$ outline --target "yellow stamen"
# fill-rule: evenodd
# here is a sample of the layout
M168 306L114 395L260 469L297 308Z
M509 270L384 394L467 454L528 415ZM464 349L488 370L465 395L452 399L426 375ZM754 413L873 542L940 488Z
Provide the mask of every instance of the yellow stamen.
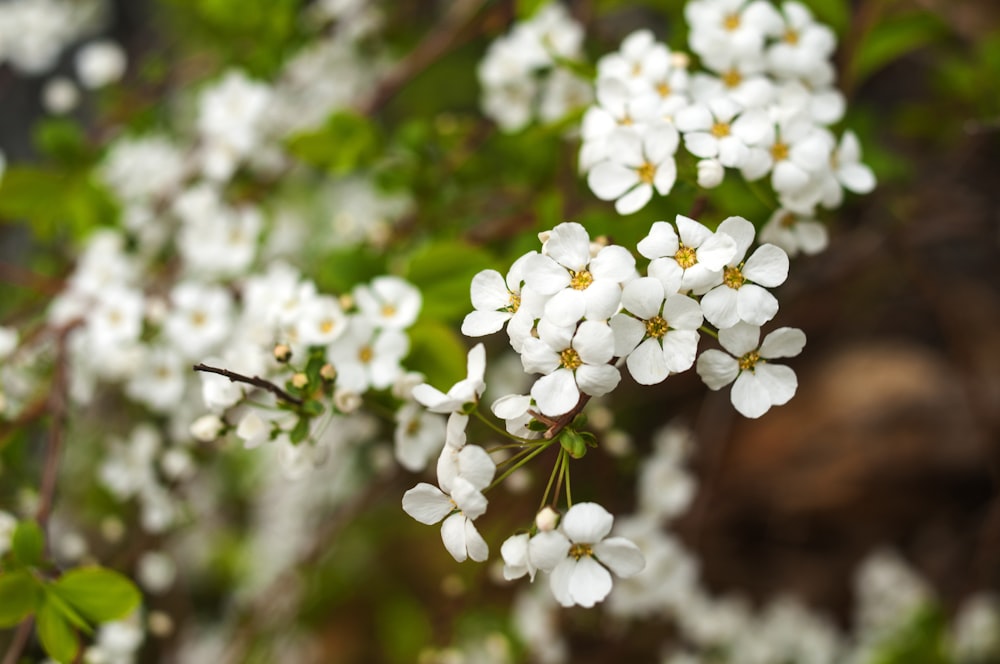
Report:
M571 370L575 370L580 367L583 363L577 352L573 348L569 348L562 351L560 355L561 366Z
M574 273L573 272L570 283L570 287L577 290L584 290L590 286L593 282L593 278L590 272L586 270L582 270Z
M589 544L581 543L577 543L572 546L569 551L569 555L578 560L582 557L587 556L592 556L593 552L592 548Z
M661 339L667 332L669 328L667 321L658 315L646 321L645 325L647 334L649 336L656 339Z
M779 141L773 144L770 150L772 156L775 161L781 161L787 159L789 155L789 145Z
M374 353L370 346L365 346L360 349L358 354L359 360L363 363L367 364L373 359Z
M646 184L652 184L656 174L656 168L652 163L646 162L636 169L638 174L640 181Z
M726 72L722 75L721 79L725 86L729 88L734 88L742 83L742 76L739 71L733 69Z
M741 371L753 371L757 363L761 360L758 352L755 350L750 352L749 352L739 358L738 363Z
M679 266L683 269L688 269L697 264L697 258L696 251L694 248L681 245L675 254L674 257Z
M723 283L727 286L733 289L738 289L746 282L746 278L742 274L738 267L725 267L723 275Z
M739 14L732 13L727 15L724 19L723 24L724 29L728 31L734 31L739 27L741 22Z
M710 130L712 135L718 138L722 138L730 135L730 125L727 123L719 122L715 122Z

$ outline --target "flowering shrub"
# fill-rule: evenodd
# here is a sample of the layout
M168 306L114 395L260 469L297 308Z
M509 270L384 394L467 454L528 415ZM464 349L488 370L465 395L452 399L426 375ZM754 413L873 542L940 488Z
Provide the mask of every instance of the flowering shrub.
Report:
M568 649L552 622L557 607L596 607L617 618L668 618L675 630L662 646L664 661L878 661L896 634L936 615L931 592L888 552L872 559L861 572L858 630L850 635L789 597L758 611L707 591L696 556L667 528L689 510L699 482L686 465L696 442L665 406L649 436L616 421L623 391L653 390L692 370L711 392L726 388L734 411L758 419L796 395L795 357L808 352L805 334L779 306L796 255L821 253L831 241L823 216L875 187L833 65L836 33L799 2L692 0L682 9L688 40L674 51L647 26L601 40L572 4L550 3L451 3L423 34L422 8L353 1L164 3L162 11L181 28L168 65L153 51L104 36L111 7L96 1L14 0L0 7L0 60L20 75L44 77L37 142L43 166L11 153L0 160L0 214L70 248L57 279L12 269L25 290L0 308L0 449L10 488L0 494L0 626L13 628L5 662L38 656L61 662L323 660L299 620L322 609L323 598L294 571L319 567L344 528L386 491L419 524L436 525L454 563L492 563L498 577L517 582L514 629L524 652L542 661L565 661ZM615 468L598 454L627 451L632 438L652 438L653 453L636 461L634 513L611 513L632 500L586 479L588 466ZM955 652L997 652L976 625L997 622L995 601L983 595L956 622ZM512 645L472 639L462 660L425 649L426 661L513 661ZM177 610L181 583L216 589L212 619ZM401 602L387 621L423 625ZM393 662L416 655L404 638ZM477 52L455 57L471 39ZM72 72L58 63L72 50Z

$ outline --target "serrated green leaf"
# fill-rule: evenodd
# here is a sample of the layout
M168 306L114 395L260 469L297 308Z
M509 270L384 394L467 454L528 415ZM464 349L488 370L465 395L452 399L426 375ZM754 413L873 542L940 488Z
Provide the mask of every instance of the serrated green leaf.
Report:
M16 562L26 566L37 566L41 564L44 554L44 535L38 524L32 520L27 520L19 523L14 531L11 541L11 549Z
M18 624L37 609L41 595L39 585L28 570L20 569L0 575L0 628L7 628Z
M141 594L133 582L123 575L113 570L96 566L75 569L68 572L51 584L50 589L86 619L92 623L101 623L123 618L136 608L141 600Z
M57 605L48 600L50 595L46 594L36 615L36 631L39 639L47 654L54 660L63 664L73 661L79 648L79 643L77 635L67 618Z
M425 245L411 256L405 276L409 281L420 289L423 297L423 317L458 323L472 308L470 297L470 287L473 276L482 270L494 267L495 259L485 249L454 240L446 240Z

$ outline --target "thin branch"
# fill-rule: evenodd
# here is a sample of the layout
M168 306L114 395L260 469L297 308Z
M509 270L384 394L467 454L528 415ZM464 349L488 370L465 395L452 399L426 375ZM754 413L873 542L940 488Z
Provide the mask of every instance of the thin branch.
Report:
M451 4L450 12L439 25L426 36L406 58L401 61L384 77L372 96L360 110L366 115L370 115L382 108L407 82L442 56L455 44L466 25L484 4L484 0L459 0Z
M192 366L193 370L208 373L218 374L227 378L232 382L248 384L265 390L274 394L279 398L290 403L297 405L303 405L303 400L293 396L272 382L257 376L246 376L226 369L208 366L202 363Z

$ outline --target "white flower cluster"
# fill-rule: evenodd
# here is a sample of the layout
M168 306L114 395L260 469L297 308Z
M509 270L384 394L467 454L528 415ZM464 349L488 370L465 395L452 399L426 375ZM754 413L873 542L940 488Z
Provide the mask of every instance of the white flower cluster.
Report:
M840 206L844 189L867 194L876 184L871 170L860 162L860 146L852 131L845 132L839 142L827 127L843 118L844 99L833 87L835 74L830 60L836 41L831 29L816 22L807 8L796 1L784 2L780 11L764 0L693 0L684 9L690 26L689 44L705 70L690 72L688 55L672 52L646 29L626 36L619 51L605 56L598 62L597 101L584 116L579 168L588 173L589 186L600 199L614 200L620 214L636 213L651 199L654 188L661 196L670 193L676 176L676 151L681 143L697 158L698 184L709 189L721 183L728 168L738 170L749 182L768 176L781 207L772 225L787 228L812 219L818 205L828 208ZM798 244L795 234L774 232L789 252L818 250L815 227L810 227Z
M0 64L8 63L17 71L27 75L38 75L49 71L55 67L63 50L99 27L107 3L102 0L10 0L0 4Z
M590 84L561 64L565 61L580 61L582 57L583 28L567 12L561 4L551 3L540 8L530 19L517 23L511 32L493 41L478 68L478 77L483 89L483 112L492 119L506 132L516 132L528 125L536 116L544 122L554 122L591 101Z
M506 325L512 348L519 352L525 372L541 374L530 390L530 397L520 397L522 407L504 417L510 422L533 408L545 418L557 418L573 410L583 399L607 394L616 388L621 378L615 359L620 359L638 384L653 385L694 366L704 320L717 328L722 345L730 354L708 349L698 358L697 370L710 388L717 390L735 381L732 397L735 408L748 417L761 417L771 406L788 402L798 385L791 369L770 361L798 355L806 341L800 330L778 329L759 344L760 327L770 321L779 309L777 300L768 290L786 281L788 256L775 245L763 244L748 255L756 234L751 222L736 216L723 221L714 232L696 221L679 215L675 224L657 221L638 246L639 254L650 260L646 277L637 273L635 256L624 247L592 242L585 228L573 222L561 224L545 236L542 252L530 252L514 262L506 278L491 269L481 272L473 279L471 297L475 310L465 318L461 331L470 337L491 334Z

